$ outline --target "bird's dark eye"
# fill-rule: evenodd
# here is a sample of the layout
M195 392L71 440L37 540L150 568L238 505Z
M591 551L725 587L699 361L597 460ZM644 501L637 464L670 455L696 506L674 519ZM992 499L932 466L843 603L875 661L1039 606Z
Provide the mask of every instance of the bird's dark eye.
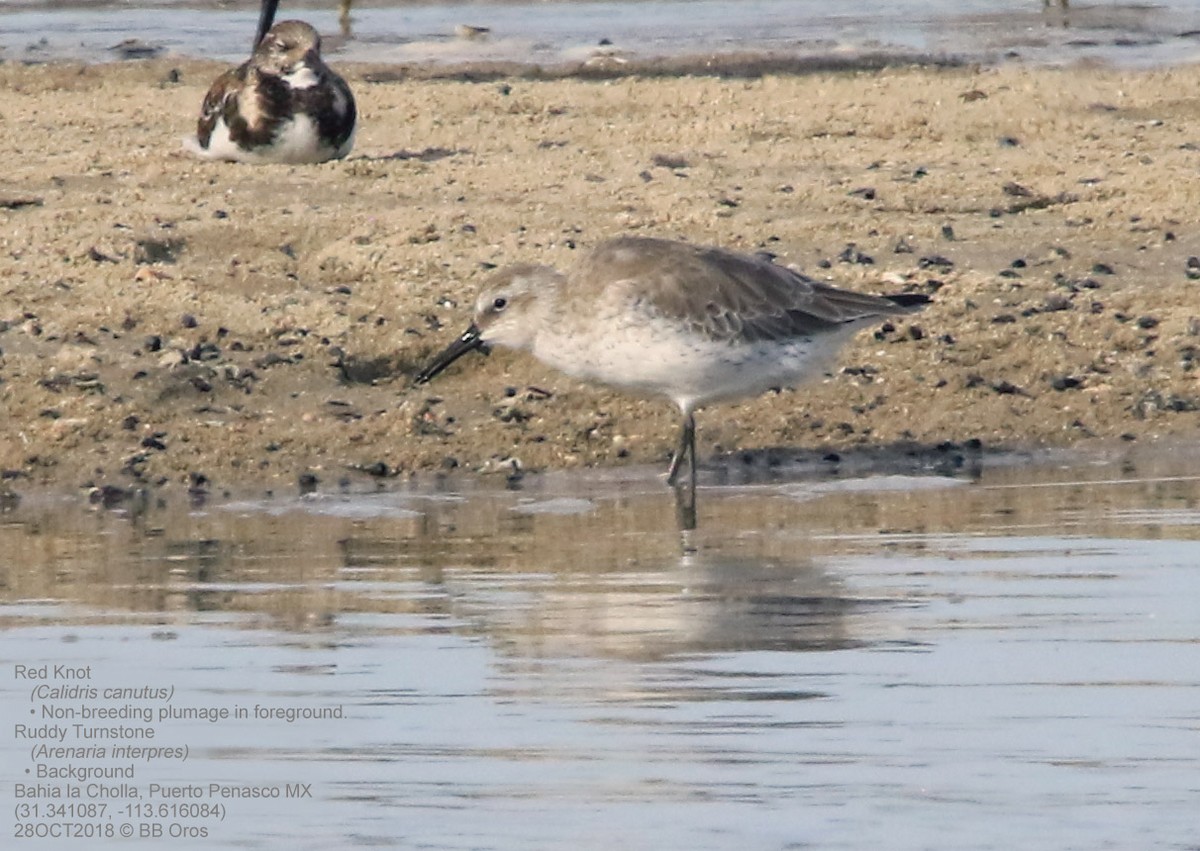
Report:
M494 310L499 311L503 310L507 305L507 299L503 297L496 297L493 301L492 306Z

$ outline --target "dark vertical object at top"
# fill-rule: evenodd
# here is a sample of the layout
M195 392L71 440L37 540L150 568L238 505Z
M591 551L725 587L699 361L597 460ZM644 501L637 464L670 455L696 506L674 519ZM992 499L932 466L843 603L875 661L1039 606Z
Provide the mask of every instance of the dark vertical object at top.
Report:
M252 47L252 51L257 48L265 35L271 28L273 24L278 4L278 0L263 0L262 4L256 33Z

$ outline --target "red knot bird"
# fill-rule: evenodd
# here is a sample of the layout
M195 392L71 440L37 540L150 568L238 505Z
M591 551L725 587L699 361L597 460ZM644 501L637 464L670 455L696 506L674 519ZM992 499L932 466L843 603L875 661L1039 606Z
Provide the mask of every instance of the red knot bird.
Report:
M666 477L674 485L687 458L693 488L696 468L694 410L707 404L755 396L772 388L792 385L826 371L842 346L859 329L882 318L919 309L930 300L924 295L912 293L878 296L839 289L808 278L763 257L662 239L624 236L601 243L583 257L568 275L546 266L522 264L498 270L483 285L470 326L414 378L417 383L427 383L465 353L495 345L527 351L567 375L673 401L683 415L680 434Z

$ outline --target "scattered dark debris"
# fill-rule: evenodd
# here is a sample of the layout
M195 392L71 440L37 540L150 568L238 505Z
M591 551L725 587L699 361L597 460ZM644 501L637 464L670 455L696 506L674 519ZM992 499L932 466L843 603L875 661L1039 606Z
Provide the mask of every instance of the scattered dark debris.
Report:
M138 60L154 58L163 52L164 48L159 45L150 44L135 38L128 38L108 48L122 60Z
M68 389L74 389L87 393L104 394L106 389L104 384L100 381L98 373L88 372L78 373L60 373L47 377L40 378L37 382L38 386L56 393L60 393Z
M307 471L300 474L297 481L299 492L302 496L313 493L317 490L320 483L319 477L313 472Z
M339 347L330 347L329 354L335 359L331 365L337 370L339 379L345 384L356 384L377 385L394 379L404 372L393 356L383 355L372 358L362 358L347 354Z
M847 194L852 197L859 197L865 200L876 200L876 189L873 187L861 187L850 191Z
M343 422L352 422L362 419L363 415L356 408L353 403L343 400L331 399L326 401L325 405L331 415L335 418Z
M1095 432L1090 429L1081 419L1076 418L1071 423L1071 427L1079 431L1086 437L1096 437Z
M441 397L427 397L412 418L412 426L417 435L444 437L449 436L453 433L445 426L441 424L440 419L434 409L443 401ZM446 417L444 421L448 425L453 424L453 418Z
M380 460L365 464L352 463L347 465L347 469L357 472L363 473L374 478L387 478L397 476L399 471L392 468L384 461Z
M654 154L650 160L653 166L674 170L686 169L690 167L690 163L685 156L676 154Z
M441 147L427 147L418 151L401 150L378 158L382 160L398 160L402 161L413 160L427 163L462 155L468 155L473 152L468 149L452 149Z
M861 265L873 265L875 261L871 256L859 251L854 243L848 243L841 253L838 255L837 260L843 263L853 263Z
M1001 395L1019 395L1028 398L1033 398L1029 392L1018 386L1006 380L1001 380L990 385L992 390Z
M31 195L0 193L0 209L16 210L26 207L41 206L44 202L42 197Z
M180 254L186 246L186 239L159 239L147 238L138 240L135 244L134 257L134 262L140 265L155 264L173 264L177 262Z
M1130 411L1136 419L1144 419L1157 412L1179 413L1200 410L1200 401L1196 397L1182 396L1172 393L1164 394L1157 390L1148 390L1136 401L1130 407Z
M1084 384L1084 379L1070 375L1060 375L1050 378L1049 382L1052 389L1059 391L1063 391L1081 388Z
M941 255L931 255L921 257L918 261L918 268L923 269L935 268L943 270L949 270L955 265L953 261Z

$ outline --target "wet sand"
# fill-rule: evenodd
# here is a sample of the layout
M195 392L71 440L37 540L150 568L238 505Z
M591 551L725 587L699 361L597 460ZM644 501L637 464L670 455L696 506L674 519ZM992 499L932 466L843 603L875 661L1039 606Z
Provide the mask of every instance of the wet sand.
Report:
M520 261L568 266L578 250L629 232L771 252L811 275L863 291L928 291L936 303L923 314L858 338L825 382L699 413L699 457L766 458L777 448L818 453L978 440L986 448L1113 444L1194 435L1200 398L1192 370L1200 329L1200 242L1198 67L1164 70L919 68L739 77L664 75L539 79L527 74L402 72L383 67L339 66L356 90L362 118L352 157L320 166L245 166L195 161L178 148L219 65L158 60L100 66L0 66L0 149L8 166L0 184L0 463L7 489L112 487L290 488L310 474L323 486L445 472L666 462L677 428L672 406L577 383L520 354L468 359L427 387L412 388L411 374L465 325L476 288L491 266Z

